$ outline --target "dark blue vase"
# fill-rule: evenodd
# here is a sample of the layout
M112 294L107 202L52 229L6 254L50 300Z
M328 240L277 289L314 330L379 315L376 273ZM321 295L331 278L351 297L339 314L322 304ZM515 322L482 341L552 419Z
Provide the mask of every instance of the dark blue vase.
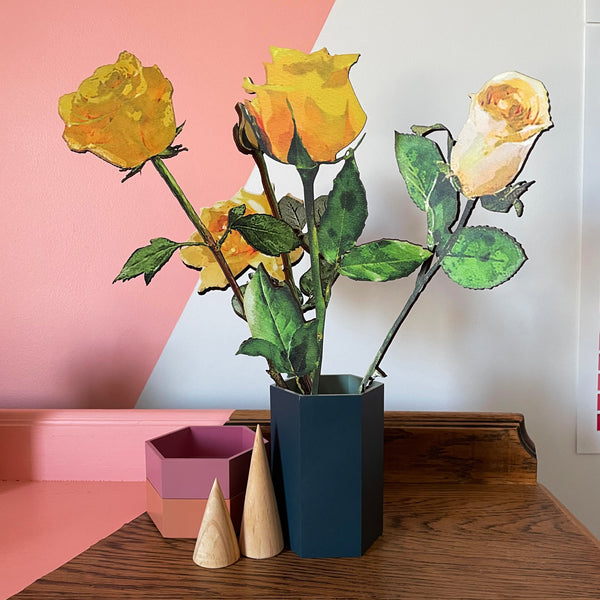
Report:
M383 521L383 434L384 404L382 383L374 383L362 394L358 393L360 378L352 375L331 375L321 377L320 395L305 395L271 385L271 449L273 480L285 537L290 549L302 557L342 557L361 556L382 533Z

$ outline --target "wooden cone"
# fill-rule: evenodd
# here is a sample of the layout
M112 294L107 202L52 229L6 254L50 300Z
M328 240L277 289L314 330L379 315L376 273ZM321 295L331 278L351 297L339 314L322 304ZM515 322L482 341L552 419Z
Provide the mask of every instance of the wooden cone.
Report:
M240 535L240 550L243 555L252 558L260 559L272 557L278 554L283 550L284 544L281 525L267 456L260 428L257 426L250 466L244 504Z
M193 555L193 560L197 565L207 568L220 568L228 566L236 562L240 556L240 552L235 532L223 494L217 479L215 480L209 496L199 531Z

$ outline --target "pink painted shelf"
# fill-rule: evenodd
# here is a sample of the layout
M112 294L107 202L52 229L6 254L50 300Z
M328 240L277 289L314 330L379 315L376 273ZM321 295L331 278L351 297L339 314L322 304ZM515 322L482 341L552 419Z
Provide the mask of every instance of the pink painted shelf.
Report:
M144 482L52 481L0 481L0 600L9 598L39 578L59 567L145 511Z
M146 510L145 469L145 441L186 426L217 426L227 421L232 411L225 409L140 410L136 409L0 409L0 576L0 600L8 598L34 581L68 561Z

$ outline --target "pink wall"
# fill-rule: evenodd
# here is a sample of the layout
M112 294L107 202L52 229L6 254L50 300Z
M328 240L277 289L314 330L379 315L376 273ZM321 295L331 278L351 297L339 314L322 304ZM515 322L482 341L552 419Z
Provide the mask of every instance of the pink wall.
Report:
M133 407L197 279L193 271L173 263L155 278L149 292L141 280L111 286L111 282L130 253L156 235L186 240L191 228L152 168L122 185L117 169L92 156L71 153L61 139L62 123L57 113L58 96L71 91L98 66L114 62L124 48L136 54L145 66L157 63L174 85L174 102L177 122L187 122L179 141L191 150L168 163L187 194L198 207L228 198L244 183L252 168L250 159L237 154L229 134L235 120L234 103L243 97L240 80L269 58L270 44L310 50L334 0L240 1L179 0L167 6L163 0L106 0L100 5L72 0L4 0L0 30L3 55L0 71L5 93L0 94L0 131L3 231L0 241L2 287L0 291L2 343L0 350L0 407L97 408Z

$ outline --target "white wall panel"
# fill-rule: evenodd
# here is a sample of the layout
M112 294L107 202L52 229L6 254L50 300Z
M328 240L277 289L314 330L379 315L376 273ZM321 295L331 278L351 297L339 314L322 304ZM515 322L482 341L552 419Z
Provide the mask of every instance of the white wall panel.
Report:
M495 224L521 241L530 260L512 280L495 290L480 292L463 290L439 273L410 316L385 362L386 409L514 411L525 413L527 426L539 450L540 480L600 536L600 457L576 455L576 399L583 145L583 74L585 7L583 0L506 0L498 6L476 0L401 2L394 0L338 0L330 15L315 47L327 46L331 53L358 52L362 55L351 76L368 117L367 136L356 157L367 191L371 210L363 237L365 241L390 236L422 242L426 238L423 214L412 205L396 167L393 149L393 130L408 131L411 125L443 122L457 135L468 114L468 93L476 92L487 79L503 71L516 70L544 81L550 93L554 128L540 138L521 178L537 180L525 197L524 217L476 212L474 222ZM242 322L232 318L221 294L191 299L140 399L140 405L267 407L269 382L259 359L232 356L237 346L247 335ZM363 373L410 290L411 281L377 284L340 281L336 286L327 321L325 371ZM279 193L299 190L294 169L281 166L273 170ZM327 192L329 180L325 172L319 179L320 192ZM588 2L588 18L595 14L596 3ZM199 350L198 340L206 336L211 342ZM262 82L258 65L253 80Z

